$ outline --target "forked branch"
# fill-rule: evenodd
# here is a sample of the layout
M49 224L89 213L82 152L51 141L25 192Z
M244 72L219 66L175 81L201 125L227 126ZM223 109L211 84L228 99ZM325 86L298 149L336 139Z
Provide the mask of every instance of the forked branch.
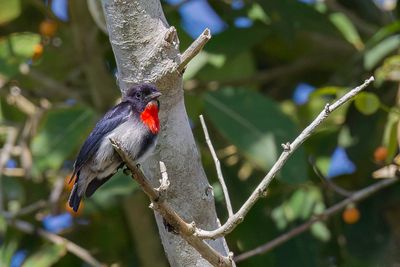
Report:
M173 229L176 232L194 248L201 254L201 256L214 266L223 267L228 267L232 266L232 258L223 256L210 246L204 241L194 235L195 223L190 224L186 223L177 213L165 200L163 196L168 187L168 177L166 177L166 172L165 165L160 161L160 168L162 177L160 186L158 189L154 189L142 172L136 165L134 161L131 159L118 141L114 139L109 139L114 148L131 172L132 177L140 186L145 193L150 199L152 203L151 207L158 212Z
M195 229L195 235L204 239L213 239L224 236L232 231L236 226L242 222L249 211L259 198L263 197L270 183L281 169L289 158L295 151L315 130L329 115L329 114L337 109L345 103L350 100L370 84L375 79L372 76L363 83L363 84L351 90L332 104L327 104L325 107L309 126L305 128L295 140L291 143L282 144L283 150L279 158L247 200L238 211L232 216L228 218L227 222L217 229L210 231L199 229Z

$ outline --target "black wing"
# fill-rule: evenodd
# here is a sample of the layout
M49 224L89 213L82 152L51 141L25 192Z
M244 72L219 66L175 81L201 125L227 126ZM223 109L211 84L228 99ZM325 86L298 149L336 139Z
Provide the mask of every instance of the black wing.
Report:
M127 120L130 114L131 110L130 104L127 102L121 102L113 108L107 112L104 116L96 125L88 137L85 141L82 147L74 164L74 171L71 179L95 153L99 148L104 137L113 130L121 124Z

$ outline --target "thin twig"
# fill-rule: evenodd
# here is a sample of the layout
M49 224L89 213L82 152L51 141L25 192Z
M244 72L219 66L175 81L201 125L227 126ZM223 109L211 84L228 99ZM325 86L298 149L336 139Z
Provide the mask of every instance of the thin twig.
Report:
M46 207L47 206L47 202L43 200L39 200L39 201L33 203L29 205L22 208L16 212L7 212L5 211L0 214L1 215L5 218L8 219L14 219L18 217L27 215L41 209Z
M85 249L65 238L47 231L41 228L37 228L31 224L25 221L19 220L7 220L8 224L25 233L32 234L37 234L43 238L53 243L58 245L62 245L71 253L75 255L91 266L97 267L106 266L97 260Z
M265 244L237 256L233 259L237 262L242 261L253 256L265 253L270 251L294 237L304 232L310 228L313 224L319 221L325 220L343 209L348 205L355 202L359 202L367 198L373 194L399 181L399 179L395 178L389 178L391 179L386 179L369 186L356 192L349 197L334 205L327 209L322 213L318 215L306 222L289 231L278 237L270 241Z
M361 18L355 13L339 3L338 1L334 0L329 0L325 1L325 3L330 10L338 12L345 14L350 20L359 30L368 35L371 36L377 32L378 28L371 24Z
M200 36L188 47L182 55L181 58L181 62L178 67L177 69L181 74L185 68L190 61L199 53L204 46L211 38L211 33L210 31L207 27Z
M11 105L13 105L26 114L30 116L34 115L37 111L37 109L36 105L32 103L29 99L22 95L21 90L22 89L17 86L12 86L10 89L10 93L7 97L7 102Z
M9 159L10 158L13 147L16 141L17 135L17 131L16 129L12 127L8 127L7 130L7 135L5 143L1 151L0 158L0 212L4 212L4 205L3 200L4 196L3 183L3 178L2 180L3 175L3 171L5 166Z
M204 120L203 115L199 116L203 130L205 137L206 142L208 146L214 161L217 173L217 176L222 188L228 212L229 217L233 216L233 210L228 191L222 172L220 162L218 158L209 136L208 130Z
M144 192L150 199L152 203L151 207L155 210L157 210L169 225L171 225L174 230L195 249L201 254L201 256L214 266L223 267L233 266L231 257L226 257L221 255L214 249L204 241L193 235L195 227L194 223L190 224L186 223L166 201L162 196L161 198L158 190L154 189L142 172L130 158L117 140L110 139L111 144L113 145L114 149L120 156L123 161L131 172L132 177L141 187ZM162 172L167 173L163 169Z
M226 223L217 229L210 231L206 231L201 229L197 229L195 234L201 238L208 239L214 239L225 235L233 230L236 226L242 222L249 211L259 198L263 197L265 191L270 183L281 169L289 158L294 152L314 131L329 115L332 112L351 99L369 85L375 79L372 76L361 85L351 90L331 105L327 104L321 112L309 126L305 128L302 132L291 144L289 143L283 144L283 151L278 159L264 178L254 191L238 211L233 216L229 217Z
M316 164L314 159L310 158L309 161L315 173L321 180L324 185L326 185L327 188L332 190L338 194L344 197L348 197L352 195L355 192L353 191L347 190L335 184L332 180L324 176L321 171Z

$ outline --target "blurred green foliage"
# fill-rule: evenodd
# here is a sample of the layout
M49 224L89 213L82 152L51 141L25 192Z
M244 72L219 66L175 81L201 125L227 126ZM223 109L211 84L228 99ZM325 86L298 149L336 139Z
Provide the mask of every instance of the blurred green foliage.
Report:
M382 6L378 0L347 0L304 1L286 0L244 1L239 8L231 8L232 1L209 0L210 4L225 24L224 30L214 36L204 49L189 65L184 77L186 107L210 182L214 188L217 208L222 222L226 217L222 191L217 182L213 161L205 143L198 115L204 113L214 145L217 150L235 210L240 207L283 150L281 144L292 140L320 112L327 102L335 100L373 74L378 78L374 85L332 115L290 160L270 187L266 198L257 203L240 226L227 237L230 248L237 255L264 243L320 213L343 198L332 190L313 170L312 162L334 183L348 190L357 190L374 182L370 174L377 169L396 160L398 144L400 62L399 58L400 30L399 9L395 6ZM104 114L104 109L117 102L98 85L110 86L105 90L118 94L113 75L116 69L108 38L94 23L84 1L69 1L68 20L61 19L42 0L0 0L0 142L2 147L7 139L7 126L18 129L18 137L2 177L4 210L18 213L25 207L42 199L46 200L58 188L61 192L53 202L20 218L38 227L46 227L42 222L47 215L55 216L66 213L65 203L70 189L68 182L74 158L80 146L97 119ZM238 266L394 266L400 264L399 250L400 188L395 186L377 194L356 206L362 216L355 224L349 224L338 214L325 221L313 225L310 231L297 237L268 253L240 262ZM123 266L155 266L152 260L157 259L157 266L168 266L161 246L148 247L148 255L139 255L143 244L133 237L140 231L141 218L153 214L137 214L132 205L148 205L147 201L132 204L128 201L131 194L141 194L131 180L121 172L85 202L81 212L60 234L85 248L101 262ZM11 226L0 215L0 266L8 266L14 261L15 266L86 266L79 258L67 252L64 246L50 243L35 235L24 234ZM177 28L183 51L192 41L178 7L162 2L169 23ZM152 225L153 231L145 234L159 244L156 227ZM244 27L235 26L236 18L247 18L249 23ZM346 158L332 157L337 148L343 149Z

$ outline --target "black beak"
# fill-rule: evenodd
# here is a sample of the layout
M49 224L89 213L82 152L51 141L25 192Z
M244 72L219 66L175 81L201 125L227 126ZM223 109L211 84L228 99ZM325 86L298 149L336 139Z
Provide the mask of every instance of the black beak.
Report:
M146 100L149 101L156 99L162 95L160 92L154 92L150 94L151 95L146 96Z

